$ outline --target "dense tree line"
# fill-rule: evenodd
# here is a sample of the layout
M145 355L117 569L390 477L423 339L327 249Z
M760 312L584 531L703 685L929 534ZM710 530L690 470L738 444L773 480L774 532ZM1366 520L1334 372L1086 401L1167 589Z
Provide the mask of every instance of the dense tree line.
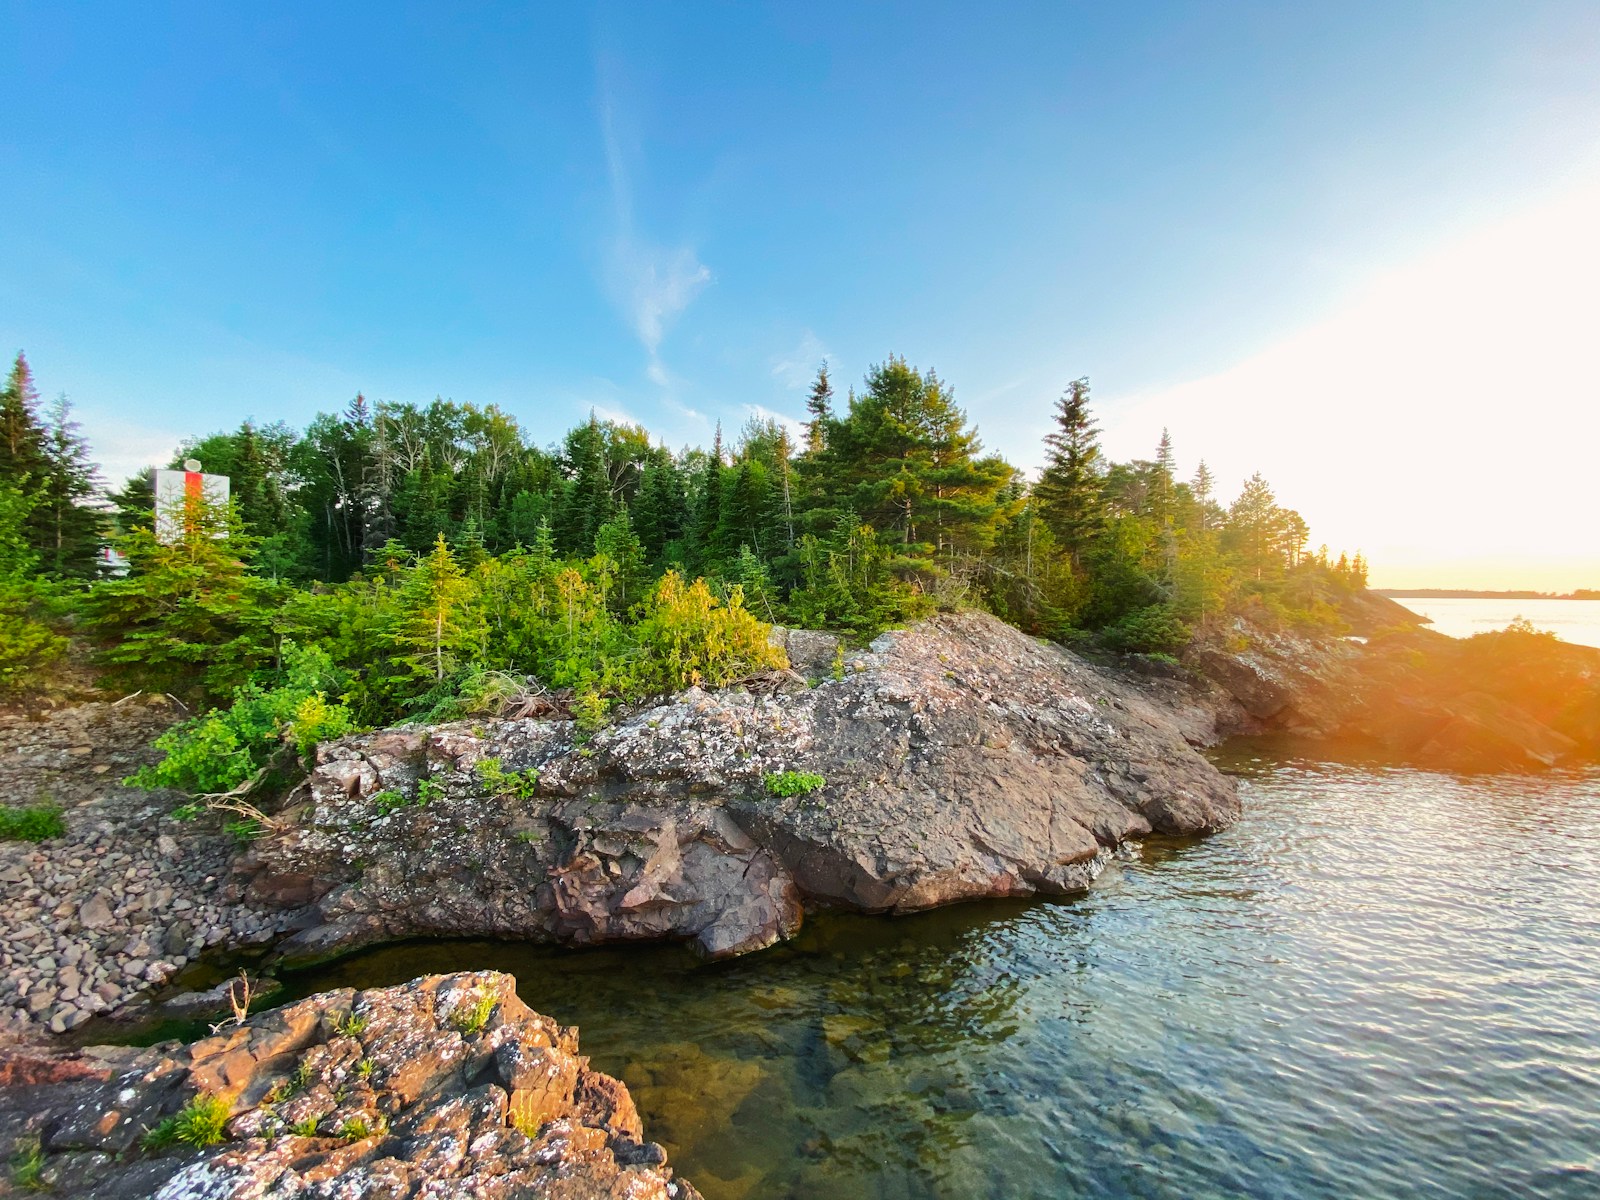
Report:
M1033 633L1064 639L1095 634L1113 648L1172 653L1198 628L1247 606L1268 619L1331 624L1337 593L1364 583L1364 565L1307 552L1308 530L1257 475L1225 506L1205 465L1182 481L1165 433L1150 461L1110 462L1100 447L1086 379L1071 383L1057 404L1046 464L1037 482L985 448L945 380L891 356L839 403L824 364L811 390L798 435L776 420L752 420L729 441L719 428L710 448L666 449L641 428L592 417L543 447L505 411L437 399L425 406L356 399L302 429L251 422L184 443L171 465L192 457L233 482L230 511L191 513L190 536L165 546L150 531L150 477L130 479L115 495L115 531L86 500L96 491L95 473L64 400L42 411L25 359L17 357L0 408L0 605L28 620L0 648L14 684L63 652L62 632L76 631L115 681L210 700L260 701L254 690L295 673L297 705L321 694L365 724L458 704L462 695L533 675L595 715L612 701L691 681L723 682L766 661L750 623L780 621L865 635L944 605L980 604ZM92 583L108 535L129 564L126 574Z

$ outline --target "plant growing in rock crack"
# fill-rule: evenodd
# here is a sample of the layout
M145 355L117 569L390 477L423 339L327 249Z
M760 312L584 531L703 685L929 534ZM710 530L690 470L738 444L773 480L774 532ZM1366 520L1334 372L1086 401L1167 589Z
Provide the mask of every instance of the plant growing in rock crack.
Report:
M380 1125L371 1124L363 1117L352 1117L345 1120L337 1132L337 1136L349 1142L359 1141L372 1136L383 1131Z
M359 1078L363 1080L368 1080L372 1076L375 1066L374 1060L369 1057L364 1057L356 1064L356 1072Z
M782 772L770 773L765 776L763 782L769 794L781 797L794 797L807 795L824 787L826 783L825 777L817 773L787 770Z
M419 779L417 800L418 806L426 806L435 801L442 798L444 793L443 787L438 781L429 778Z
M334 1019L333 1025L337 1034L349 1037L357 1037L364 1031L368 1023L368 1017L350 1011Z
M452 1023L457 1030L464 1034L476 1033L485 1026L497 1003L497 999L492 995L485 994L477 996L473 1002L459 1004L451 1018Z
M300 1061L290 1079L290 1083L293 1091L305 1090L310 1084L313 1077L313 1070L308 1057Z
M50 1188L43 1178L45 1158L40 1138L36 1136L18 1140L11 1162L11 1179L14 1186L24 1191L45 1191Z
M497 796L514 796L520 799L530 799L538 793L538 772L532 768L518 772L504 770L500 757L486 757L475 765L475 773L487 789Z
M177 1144L182 1144L198 1148L208 1147L222 1142L230 1108L228 1102L219 1097L206 1093L195 1095L179 1112L171 1115L146 1132L141 1140L141 1147L147 1150L158 1150Z
M384 789L374 794L372 798L375 807L381 816L388 816L400 809L406 807L409 802L407 797L401 792L395 789Z
M311 1116L291 1124L288 1128L289 1133L294 1136L310 1138L317 1137L320 1120L317 1116Z

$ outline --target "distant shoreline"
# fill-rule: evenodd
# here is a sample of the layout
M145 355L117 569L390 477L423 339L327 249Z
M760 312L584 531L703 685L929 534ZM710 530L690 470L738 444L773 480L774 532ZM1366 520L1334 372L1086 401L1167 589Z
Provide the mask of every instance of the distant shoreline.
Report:
M1544 600L1600 600L1600 589L1579 589L1570 593L1553 593L1524 590L1493 591L1489 590L1449 589L1419 588L1413 589L1389 589L1377 588L1372 590L1373 594L1393 599L1492 599L1515 600L1533 599Z

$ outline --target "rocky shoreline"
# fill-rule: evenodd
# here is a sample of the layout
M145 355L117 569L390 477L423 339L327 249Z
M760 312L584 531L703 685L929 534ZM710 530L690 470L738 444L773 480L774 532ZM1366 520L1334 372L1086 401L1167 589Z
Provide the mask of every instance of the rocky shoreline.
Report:
M8 804L60 804L67 833L46 843L0 842L0 1034L73 1031L94 1017L124 1010L167 982L187 964L213 950L269 943L295 924L295 914L249 904L232 872L239 846L208 822L180 822L170 818L174 797L124 787L121 779L156 756L152 740L185 714L163 697L136 697L127 702L84 704L47 713L40 719L0 717L0 794Z
M789 648L797 669L765 690L690 691L639 711L588 737L570 721L484 719L379 731L320 746L316 767L240 864L258 905L308 906L315 920L279 948L289 963L313 962L377 942L420 936L489 936L580 944L622 940L686 939L709 959L748 953L791 935L808 911L908 912L974 898L1067 894L1087 888L1118 846L1152 833L1201 834L1225 828L1240 814L1234 785L1193 748L1167 704L1127 678L979 613L940 615L844 657L834 678L834 644L822 634Z
M393 1200L421 1196L549 1197L553 1200L698 1200L693 1184L675 1178L662 1147L647 1140L632 1099L621 1082L593 1070L578 1052L577 1032L526 1008L510 975L477 972L423 978L392 988L331 991L233 1023L188 1046L166 1043L146 1049L95 1047L73 1052L16 1046L0 1054L0 1144L19 1147L29 1183L88 1200L246 1200L257 1197Z
M809 910L905 912L972 898L1069 893L1087 887L1118 846L1154 833L1197 834L1225 827L1239 815L1233 785L1196 751L1235 733L1288 732L1324 739L1359 737L1401 760L1444 769L1528 769L1600 757L1600 653L1562 645L1550 669L1571 685L1536 712L1517 707L1453 665L1461 652L1390 602L1367 596L1347 616L1373 643L1249 629L1244 647L1217 639L1194 647L1184 665L1137 659L1089 660L975 613L940 616L848 655L825 633L781 632L794 668L749 689L685 693L631 713L589 738L567 721L486 719L368 733L321 747L314 772L273 815L273 829L246 849L220 830L218 820L174 821L175 796L124 788L119 780L154 757L153 738L185 714L160 697L85 704L36 717L0 716L0 795L11 805L50 800L62 806L67 834L44 843L0 842L0 1041L82 1032L93 1019L151 1014L147 1001L193 963L223 952L272 947L286 966L333 957L367 944L413 936L492 936L578 944L640 939L684 939L713 959L751 951L790 935ZM227 1012L217 990L157 1010L190 1018ZM786 773L822 781L784 796L769 781Z

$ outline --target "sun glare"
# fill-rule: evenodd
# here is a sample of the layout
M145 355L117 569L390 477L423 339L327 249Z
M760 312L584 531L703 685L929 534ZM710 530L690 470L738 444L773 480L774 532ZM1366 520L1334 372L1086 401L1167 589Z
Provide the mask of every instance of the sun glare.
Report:
M1439 585L1557 589L1600 585L1594 456L1600 440L1600 379L1594 356L1600 333L1600 184L1590 183L1445 244L1378 276L1334 314L1219 374L1111 403L1106 440L1118 453L1139 453L1164 424L1182 447L1204 448L1213 469L1229 482L1261 469L1312 524L1314 541L1367 552L1376 585Z

